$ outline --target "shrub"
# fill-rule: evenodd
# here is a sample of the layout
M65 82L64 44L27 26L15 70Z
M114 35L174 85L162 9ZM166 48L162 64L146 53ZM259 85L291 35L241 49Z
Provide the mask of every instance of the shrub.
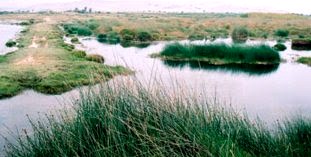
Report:
M70 51L74 50L75 48L75 46L70 44L62 43L61 45L65 50Z
M185 44L173 43L175 44L168 44L160 54L161 56L180 59L183 60L193 60L206 61L221 60L220 64L221 63L252 63L263 62L269 64L274 64L280 62L280 58L279 53L272 48L266 45L250 45L252 46L236 44L231 45L223 44L207 44L203 45Z
M96 37L99 39L106 39L107 38L107 34L100 34Z
M275 44L273 48L278 51L283 51L287 49L287 47L283 44L281 43L277 43L276 46Z
M107 33L108 41L111 41L120 42L120 36L117 32L111 31Z
M87 55L86 58L87 60L99 63L104 63L104 61L105 61L103 56L96 54L90 54L92 55Z
M87 22L87 27L92 30L94 30L98 28L100 26L98 22L94 20L90 20L88 21Z
M17 43L15 41L11 40L5 43L7 44L4 44L8 47L12 47L16 46Z
M75 51L74 50L73 55L79 58L83 58L87 56L85 55L87 55L85 51Z
M137 39L136 38L136 32L134 30L124 29L120 32L120 33L122 40L129 41Z
M279 29L275 31L275 35L281 37L287 37L289 35L289 31L284 29Z
M92 35L92 33L91 29L87 27L80 24L64 24L63 26L65 31L69 34L76 34L80 36L88 36Z
M71 40L72 43L79 43L79 39L77 37L73 37Z
M311 66L311 57L300 57L297 61L297 62Z
M97 36L97 40L100 42L106 43L115 44L120 42L120 37L118 33L116 32L110 31L112 32L108 32L107 34L100 34Z
M292 49L297 50L311 50L311 38L301 38L297 39L292 39Z
M141 31L137 33L137 38L138 40L143 42L144 41L151 41L152 40L152 36L149 32L143 31Z
M249 30L248 32L247 28L243 27L238 27L234 28L234 29L232 33L232 37L233 41L238 43L245 42L246 42L247 38L248 40Z
M80 36L88 36L92 35L92 32L89 28L85 27L79 27L77 30L77 34Z

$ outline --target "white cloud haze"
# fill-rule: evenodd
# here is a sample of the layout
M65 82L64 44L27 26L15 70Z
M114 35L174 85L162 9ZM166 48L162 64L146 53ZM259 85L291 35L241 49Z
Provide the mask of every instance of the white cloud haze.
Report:
M57 10L72 9L72 7L83 7L83 5L99 10L116 11L145 11L149 10L156 11L160 10L165 11L195 11L200 12L204 10L208 12L265 12L298 13L311 14L311 1L307 0L263 0L52 0L0 0L0 8L22 9L35 8L36 10L43 9L52 9ZM48 4L50 5L43 5Z

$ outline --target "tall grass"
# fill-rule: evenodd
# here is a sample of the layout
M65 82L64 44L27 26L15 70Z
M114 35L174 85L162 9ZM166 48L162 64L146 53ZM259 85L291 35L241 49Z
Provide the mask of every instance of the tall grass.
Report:
M256 63L260 62L265 63L270 63L272 64L280 62L280 57L279 53L272 48L266 45L244 45L238 44L228 45L223 43L217 44L194 45L190 44L184 44L174 43L166 46L160 55L165 57L172 58L191 60L209 60L216 59L224 62L243 63Z
M31 121L33 129L31 133L26 132L18 138L15 144L11 143L7 145L6 150L7 156L14 156L18 157L27 156L115 156L119 157L124 156L311 156L311 121L304 120L288 121L276 126L275 132L269 131L259 122L253 122L246 117L241 116L233 111L214 107L205 101L188 94L172 94L160 89L151 90L138 85L131 86L114 84L100 87L98 91L82 92L81 99L75 102L75 113L65 112L59 116L48 116L46 121Z

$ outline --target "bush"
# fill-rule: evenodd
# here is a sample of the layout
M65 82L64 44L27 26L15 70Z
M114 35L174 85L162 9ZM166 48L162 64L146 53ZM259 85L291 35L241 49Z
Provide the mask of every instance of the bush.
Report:
M87 60L99 63L104 63L104 61L105 61L103 56L95 54L91 54L93 55L87 55L86 58Z
M71 51L75 49L75 46L70 44L63 43L61 44L62 48L63 48L68 51Z
M112 31L107 33L108 41L111 41L120 42L120 35L116 32Z
M276 46L275 44L273 48L278 51L283 51L287 49L287 47L283 44L281 43L277 43Z
M151 41L152 40L152 36L149 32L141 31L137 33L137 38L138 40L143 42L144 41Z
M77 30L77 34L80 36L91 36L92 34L92 32L89 28L85 27L79 27Z
M297 61L297 62L311 66L311 57L300 57Z
M99 39L106 39L108 37L107 34L100 34L96 37Z
M76 34L80 36L88 36L92 35L92 33L91 29L83 25L79 24L64 24L63 26L65 31L69 34Z
M266 45L252 45L252 46L236 44L231 45L223 44L207 44L203 45L185 44L173 43L175 44L168 44L160 54L162 56L168 59L172 58L174 61L174 58L178 60L192 60L212 62L216 62L217 64L224 63L254 63L263 62L267 64L275 64L280 62L280 58L279 53L272 48Z
M74 50L73 55L79 58L83 58L87 56L85 55L87 55L85 51L75 51Z
M72 43L79 43L79 39L77 37L73 37L71 40Z
M238 27L234 28L234 29L232 33L232 40L237 43L239 43L246 42L248 38L249 32L247 29L248 28L242 27Z
M5 43L7 44L4 44L8 47L12 47L16 46L17 43L14 41L11 40Z
M279 29L275 31L275 35L281 37L287 37L289 35L289 31L284 29Z
M120 37L118 33L116 32L110 31L112 32L108 32L107 34L100 34L97 36L97 40L100 42L106 43L115 44L120 42Z
M98 22L94 20L91 20L87 21L87 27L92 30L95 30L100 26Z
M129 41L135 40L136 38L136 32L134 30L124 29L120 32L120 33L122 40Z

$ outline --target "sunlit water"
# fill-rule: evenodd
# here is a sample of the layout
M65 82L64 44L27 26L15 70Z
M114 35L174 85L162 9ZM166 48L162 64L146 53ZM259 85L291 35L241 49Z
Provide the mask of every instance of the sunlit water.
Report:
M17 49L15 48L10 48L6 47L5 43L11 39L14 39L18 33L22 30L22 26L15 25L1 24L0 25L0 55L4 55L5 54L13 51Z
M123 65L135 70L135 78L147 84L152 80L159 80L169 90L173 89L174 82L178 81L185 89L203 91L205 96L212 99L217 98L217 102L231 106L238 111L242 113L246 112L252 119L259 118L270 125L277 120L281 120L285 118L291 118L296 116L311 117L311 86L308 85L311 77L311 67L293 62L299 56L311 56L311 51L295 51L290 48L290 42L285 43L288 48L285 52L280 52L282 57L288 61L275 66L213 66L195 62L191 63L177 62L164 62L159 59L149 58L150 54L161 51L167 42L156 42L144 48L129 47L125 48L119 44L115 45L100 43L93 39L82 40L82 45L76 47L85 50L90 54L99 54L105 56L105 64L110 65ZM3 100L0 100L0 133L8 137L7 128L15 131L17 129L29 128L26 115L36 118L50 112L61 109L66 105L71 104L71 100L76 99L79 94L78 90L74 90L58 96L49 96L37 93L31 90L28 90L15 97ZM219 39L214 42L221 42L230 43L231 39ZM256 41L248 41L248 44L254 44L259 43ZM0 139L0 147L3 147L4 141ZM202 43L210 41L195 41L194 43ZM266 42L272 46L275 42ZM180 41L186 43L190 41Z

